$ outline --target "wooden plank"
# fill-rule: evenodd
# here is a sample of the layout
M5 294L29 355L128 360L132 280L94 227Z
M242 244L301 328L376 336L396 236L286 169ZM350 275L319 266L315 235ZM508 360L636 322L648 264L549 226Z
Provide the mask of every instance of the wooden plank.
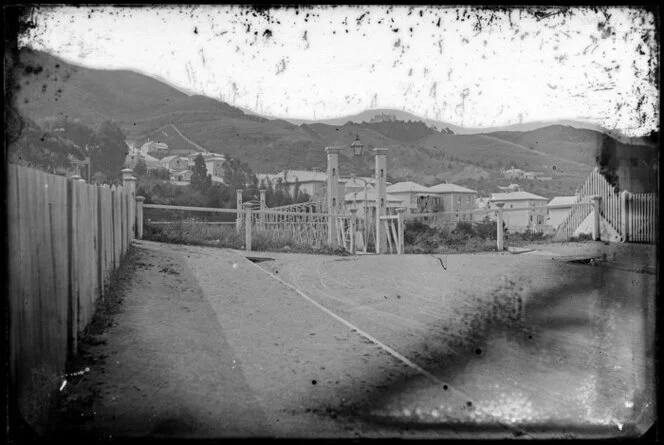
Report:
M384 221L386 236L387 242L388 244L389 252L392 253L392 245L389 227L388 226L388 221L386 220Z

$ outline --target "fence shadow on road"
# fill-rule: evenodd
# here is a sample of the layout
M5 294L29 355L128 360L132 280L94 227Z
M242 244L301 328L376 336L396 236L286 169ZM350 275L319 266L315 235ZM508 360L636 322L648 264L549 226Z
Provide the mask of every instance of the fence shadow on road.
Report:
M449 327L434 325L411 354L416 363L444 382L450 382L448 394L453 392L455 380L465 382L457 398L445 398L455 405L447 417L442 415L442 405L436 410L418 409L422 415L415 415L413 408L385 409L408 397L408 393L428 388L430 394L441 394L440 385L423 377L405 378L385 383L386 389L378 390L369 395L367 404L353 409L364 421L413 429L452 430L476 434L481 438L512 431L513 436L528 434L559 437L638 436L647 430L652 412L648 401L653 393L653 382L647 377L654 358L647 350L653 340L644 312L648 302L647 287L644 283L648 276L600 267L559 264L554 271L561 274L559 282L544 289L524 289L518 279L506 279L504 284L491 291L493 296L477 306L474 313L460 314L456 332L451 332ZM545 420L531 419L526 423L516 421L474 421L470 400L464 401L464 390L476 397L485 383L480 379L495 379L501 386L507 378L523 379L526 386L538 367L540 375L550 369L552 374L589 376L597 381L596 394L590 403L586 418L581 417L577 423L567 412L554 413ZM566 388L557 387L553 378L550 383L531 391L531 395L542 400L570 397L574 391L573 384ZM641 320L643 335L625 343L622 339L629 336L626 329L630 319ZM618 375L615 367L629 368L630 354L637 355L646 366ZM508 356L491 363L477 364L495 346ZM617 403L626 403L619 397L627 393L632 395L633 408L612 410ZM597 421L600 412L608 422ZM483 366L485 373L473 377ZM424 399L419 406L432 405Z

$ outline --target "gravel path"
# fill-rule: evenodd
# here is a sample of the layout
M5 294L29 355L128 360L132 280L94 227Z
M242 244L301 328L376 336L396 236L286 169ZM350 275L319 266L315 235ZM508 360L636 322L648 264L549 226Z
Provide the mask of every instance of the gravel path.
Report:
M613 435L633 433L648 425L652 415L652 381L647 379L653 359L644 325L652 308L655 282L654 275L554 261L547 255L496 253L448 256L445 270L438 259L428 255L334 257L285 253L256 253L139 241L135 243L139 259L132 281L127 283L122 312L96 345L87 347L84 357L92 370L79 382L72 382L65 391L93 400L80 420L69 418L59 432L98 437L154 436L159 437L318 437L341 438L374 437L463 437L481 432L501 437L553 435L560 438L562 428ZM254 264L245 257L261 257L266 260Z

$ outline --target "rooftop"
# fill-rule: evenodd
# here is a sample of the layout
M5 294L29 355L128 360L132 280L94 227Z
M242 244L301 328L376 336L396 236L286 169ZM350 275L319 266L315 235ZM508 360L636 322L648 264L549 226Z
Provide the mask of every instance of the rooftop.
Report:
M476 191L460 186L454 184L442 183L437 185L429 187L428 190L435 193L477 193Z
M523 200L541 200L548 201L548 198L532 194L532 193L521 191L516 192L504 193L492 193L490 201L500 201Z
M566 205L573 204L577 202L577 197L575 196L558 196L556 197L552 198L548 205Z
M407 181L403 182L399 182L389 186L386 189L387 192L392 193L415 192L416 193L429 193L430 189L426 187L411 181Z

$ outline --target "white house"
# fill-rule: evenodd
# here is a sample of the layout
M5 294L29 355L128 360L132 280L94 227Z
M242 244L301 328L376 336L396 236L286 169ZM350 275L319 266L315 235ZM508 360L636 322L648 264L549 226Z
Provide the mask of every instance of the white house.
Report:
M156 153L164 153L168 151L170 147L166 143L151 141L147 140L149 141L142 145L140 149L141 153L145 154Z
M181 171L186 170L189 168L187 159L176 155L170 155L172 156L167 156L161 159L160 163L163 168L167 168L170 172L177 171Z
M407 181L403 182L399 182L386 187L386 192L393 197L401 200L403 206L410 212L418 211L422 206L423 201L433 195L429 188L411 181Z
M550 206L568 206L568 207L553 209L548 209L547 223L554 230L561 224L570 213L572 208L571 205L577 202L577 196L559 196L554 198L547 204Z
M523 232L527 230L534 230L538 231L549 230L546 223L547 211L546 206L549 200L547 198L523 191L518 192L502 193L492 193L489 202L489 209L497 208L497 203L504 203L503 210L509 210L504 213L504 221L508 230L514 232ZM510 211L512 209L524 209L516 211Z

